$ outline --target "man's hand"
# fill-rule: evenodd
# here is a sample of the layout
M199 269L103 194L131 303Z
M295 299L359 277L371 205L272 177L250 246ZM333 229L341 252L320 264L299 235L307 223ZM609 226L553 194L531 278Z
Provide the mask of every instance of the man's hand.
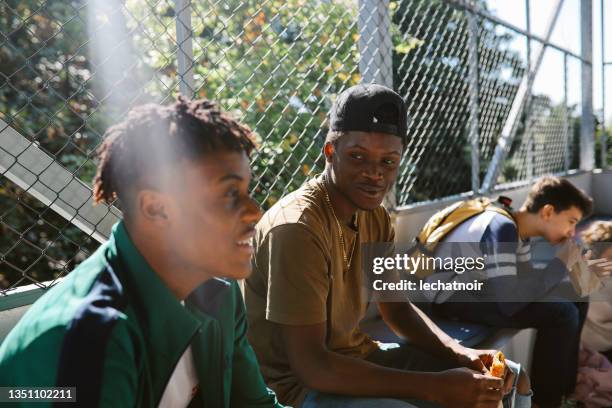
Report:
M590 270L598 276L598 277L603 279L612 275L612 260L608 260L607 258L603 258L593 259L593 253L590 249L584 256L585 259Z
M461 347L456 350L456 360L460 365L481 373L486 375L490 375L488 367L490 367L493 361L495 354L499 351L495 350L478 350L465 347ZM506 367L504 375L503 395L507 394L512 390L512 386L515 374Z
M444 407L453 408L497 408L502 398L502 389L503 383L501 379L488 375L463 367L440 372L436 374L439 384L441 385L440 392L436 393L435 401Z
M491 366L496 350L478 350L465 347L458 347L455 351L456 361L460 366L466 367L483 374L487 374L488 372L487 366Z
M582 248L572 239L568 239L561 245L557 251L556 256L558 258L565 264L568 270L571 270L573 266L577 263L582 256Z

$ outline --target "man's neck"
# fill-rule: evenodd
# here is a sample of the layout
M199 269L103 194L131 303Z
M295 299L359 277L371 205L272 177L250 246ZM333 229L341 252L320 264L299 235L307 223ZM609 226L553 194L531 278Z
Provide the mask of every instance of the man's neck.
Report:
M202 275L188 270L177 262L177 256L169 251L168 247L155 238L160 234L149 233L137 227L128 227L126 224L130 238L135 246L151 268L174 295L180 300L184 300L194 289L205 281L201 279Z
M528 212L524 210L520 210L513 213L515 219L517 223L517 226L520 240L523 240L537 236L542 235L538 229L537 224L537 215Z
M330 170L326 170L323 181L324 185L327 190L332 207L336 217L343 224L351 226L353 223L354 216L356 215L357 209L336 186L332 180L331 174Z

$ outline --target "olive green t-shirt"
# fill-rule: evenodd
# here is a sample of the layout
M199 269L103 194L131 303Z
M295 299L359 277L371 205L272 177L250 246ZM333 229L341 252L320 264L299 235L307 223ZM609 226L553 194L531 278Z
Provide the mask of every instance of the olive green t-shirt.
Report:
M299 406L307 391L292 372L280 336L280 325L307 325L327 322L327 347L332 351L358 358L366 358L378 345L359 329L359 324L365 314L369 295L363 283L365 278L361 270L361 244L371 242L393 242L394 233L388 213L382 206L372 211L357 211L353 227L341 223L348 258L355 242L350 268L345 272L343 253L337 224L326 200L320 176L310 180L297 190L283 198L264 214L256 228L253 274L246 280L245 293L249 323L249 341L255 350L264 378L284 404Z

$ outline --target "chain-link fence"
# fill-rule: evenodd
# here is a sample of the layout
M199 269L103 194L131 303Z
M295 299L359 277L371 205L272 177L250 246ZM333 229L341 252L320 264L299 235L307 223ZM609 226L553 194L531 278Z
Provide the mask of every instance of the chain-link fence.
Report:
M393 18L397 23L405 48L395 46L394 63L394 83L408 103L411 120L409 135L411 142L406 152L398 185L398 203L405 204L471 191L492 173L492 184L529 179L543 174L563 172L578 166L578 145L574 142L579 135L579 106L569 104L567 97L554 99L545 93L522 92L521 87L533 90L539 79L553 76L562 78L558 85L562 90L564 83L574 95L582 89L578 70L570 73L571 83L567 81L568 69L562 58L580 61L574 54L550 48L541 51L541 58L549 58L553 54L561 54L562 62L555 66L556 73L538 71L530 87L528 77L544 40L530 39L528 34L472 12L470 5L453 2L426 2L400 1ZM499 160L498 141L501 135L508 135L504 160ZM470 57L470 38L476 43ZM517 112L512 109L522 104L523 108Z
M612 57L608 49L609 45L607 38L611 30L605 26L612 16L612 8L609 0L600 0L599 6L600 20L600 60L601 58L600 73L601 111L599 125L596 134L596 156L598 167L603 168L612 168L612 120L610 120L608 105L610 101L605 97L612 91Z
M9 293L18 286L33 283L42 286L70 271L102 241L120 212L100 205L92 209L90 185L95 169L93 154L107 126L122 118L131 106L145 102L167 102L180 93L213 99L253 129L261 146L253 157L253 195L265 209L323 167L320 152L327 127L326 115L336 94L355 83L376 81L395 88L406 100L409 112L409 142L402 161L394 201L398 206L476 190L482 183L524 180L541 174L577 168L578 106L531 90L530 72L539 51L526 50L528 34L487 14L487 3L438 0L365 1L247 0L202 1L174 0L4 0L0 2L0 231L0 293ZM567 79L569 62L580 65L580 57L557 47L544 50L560 54L564 62L556 68ZM580 92L580 80L565 80L566 94ZM505 137L508 148L499 150L500 136ZM546 41L533 37L531 43Z

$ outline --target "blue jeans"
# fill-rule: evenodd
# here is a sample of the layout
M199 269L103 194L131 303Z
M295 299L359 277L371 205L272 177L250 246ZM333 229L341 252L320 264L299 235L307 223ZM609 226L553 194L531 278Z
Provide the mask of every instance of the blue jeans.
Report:
M537 328L537 333L533 353L532 365L530 374L531 384L534 394L533 401L544 407L554 407L559 406L563 395L571 394L574 390L576 382L580 336L588 309L588 303L569 301L563 298L549 298L547 302L537 302L529 303L511 317L502 314L495 303L446 303L433 306L435 312L449 318L456 318L466 321L484 324L500 328Z
M432 356L411 345L381 344L381 348L370 355L367 360L373 363L386 367L413 371L436 372L459 367L455 365ZM388 398L355 397L324 393L316 391L309 391L300 407L305 408L334 408L338 407L355 408L440 408L440 406L431 402L418 400L403 400ZM507 360L510 368L517 373L515 377L515 385L518 378L518 371L521 366ZM513 392L504 400L504 407L509 406L509 402Z

